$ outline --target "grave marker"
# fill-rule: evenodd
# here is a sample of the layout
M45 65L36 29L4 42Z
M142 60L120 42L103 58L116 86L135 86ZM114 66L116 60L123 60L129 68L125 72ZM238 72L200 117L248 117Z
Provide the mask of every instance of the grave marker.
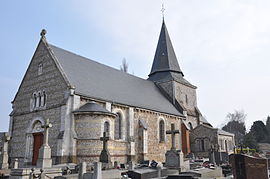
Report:
M51 150L50 146L48 145L49 129L50 127L51 129L52 125L49 121L49 119L47 119L44 125L43 125L40 127L44 128L44 139L42 147L39 150L39 156L37 162L37 167L44 168L50 168L52 167Z
M267 159L253 157L242 154L231 154L230 157L230 162L232 165L234 179L244 179L242 178L249 179L258 179L258 177L261 179L268 179L268 164Z

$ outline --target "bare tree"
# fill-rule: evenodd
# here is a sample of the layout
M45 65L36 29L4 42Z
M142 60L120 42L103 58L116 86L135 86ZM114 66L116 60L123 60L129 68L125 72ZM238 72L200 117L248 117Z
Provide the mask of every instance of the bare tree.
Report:
M235 136L235 140L236 146L239 146L243 141L244 137L246 133L245 121L247 114L245 114L243 110L237 111L239 110L235 110L234 113L228 113L226 117L227 124L222 127L222 130L224 130L228 132L233 133Z
M120 65L120 70L124 72L128 73L128 64L125 58L123 58L122 63L122 65Z

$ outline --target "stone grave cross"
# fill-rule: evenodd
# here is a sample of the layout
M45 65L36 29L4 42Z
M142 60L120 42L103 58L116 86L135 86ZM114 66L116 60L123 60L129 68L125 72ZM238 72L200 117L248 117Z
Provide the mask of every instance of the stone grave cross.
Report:
M3 139L3 143L2 156L0 163L0 169L8 169L9 166L8 161L9 156L8 155L8 144L11 138L8 133L4 133Z
M39 153L37 163L37 167L44 168L51 168L52 166L51 149L48 143L49 132L49 128L53 127L52 126L52 125L49 121L49 119L47 119L44 125L40 126L43 128L44 128L44 141L42 146L39 150Z
M109 164L110 166L110 155L108 149L108 145L107 140L108 142L109 138L106 134L106 132L103 132L103 137L100 137L100 139L103 143L103 148L100 155L100 162ZM108 165L107 167L109 167Z
M166 131L166 134L171 134L172 145L171 150L175 150L176 149L175 144L175 135L178 133L180 133L179 130L175 130L175 125L173 124L171 124L171 130Z
M52 126L52 125L49 121L49 119L47 119L44 125L40 126L43 128L44 128L44 140L43 145L48 146L48 140L49 128L53 127Z
M106 151L108 150L108 146L107 142L109 139L109 137L107 137L106 132L103 132L103 137L100 137L100 140L103 141L103 150L107 150Z

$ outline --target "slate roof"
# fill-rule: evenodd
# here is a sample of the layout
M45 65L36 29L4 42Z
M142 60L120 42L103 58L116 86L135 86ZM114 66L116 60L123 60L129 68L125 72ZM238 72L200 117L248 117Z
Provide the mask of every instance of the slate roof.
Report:
M218 134L228 135L231 136L235 134L228 132L221 129L217 129Z
M211 126L212 128L212 125L207 121L205 117L201 116L203 117L200 118L202 123L205 124L207 124Z
M70 52L50 44L49 45L52 53L55 57L71 85L75 87L75 93L81 95L115 103L127 105L151 110L180 116L183 116L168 100L159 90L152 81L146 80L129 74L94 61Z
M159 38L158 43L156 50L155 55L152 66L151 72L150 72L148 80L161 82L166 81L174 80L192 87L197 88L182 77L184 77L184 75L178 63L178 61L171 42L164 20L163 21Z
M102 106L94 102L89 102L87 103L82 106L77 110L74 111L74 113L87 113L91 112L94 113L98 113L109 114L109 115L113 114Z
M181 70L176 57L170 38L164 21L163 20L162 26L156 51L152 67L150 74L151 75L158 72L162 72L171 71L179 73L183 76L184 76Z

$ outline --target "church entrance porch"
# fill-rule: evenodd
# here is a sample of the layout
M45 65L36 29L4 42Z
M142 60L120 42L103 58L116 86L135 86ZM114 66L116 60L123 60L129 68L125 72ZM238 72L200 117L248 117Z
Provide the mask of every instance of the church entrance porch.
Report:
M43 143L43 133L33 133L33 141L34 139L33 146L33 152L32 161L32 165L36 165L39 153L39 150Z
M44 122L42 118L34 118L30 123L26 133L25 149L24 164L25 166L32 165L36 165L36 160L37 162L39 150L43 143L43 128L40 126L42 126Z

